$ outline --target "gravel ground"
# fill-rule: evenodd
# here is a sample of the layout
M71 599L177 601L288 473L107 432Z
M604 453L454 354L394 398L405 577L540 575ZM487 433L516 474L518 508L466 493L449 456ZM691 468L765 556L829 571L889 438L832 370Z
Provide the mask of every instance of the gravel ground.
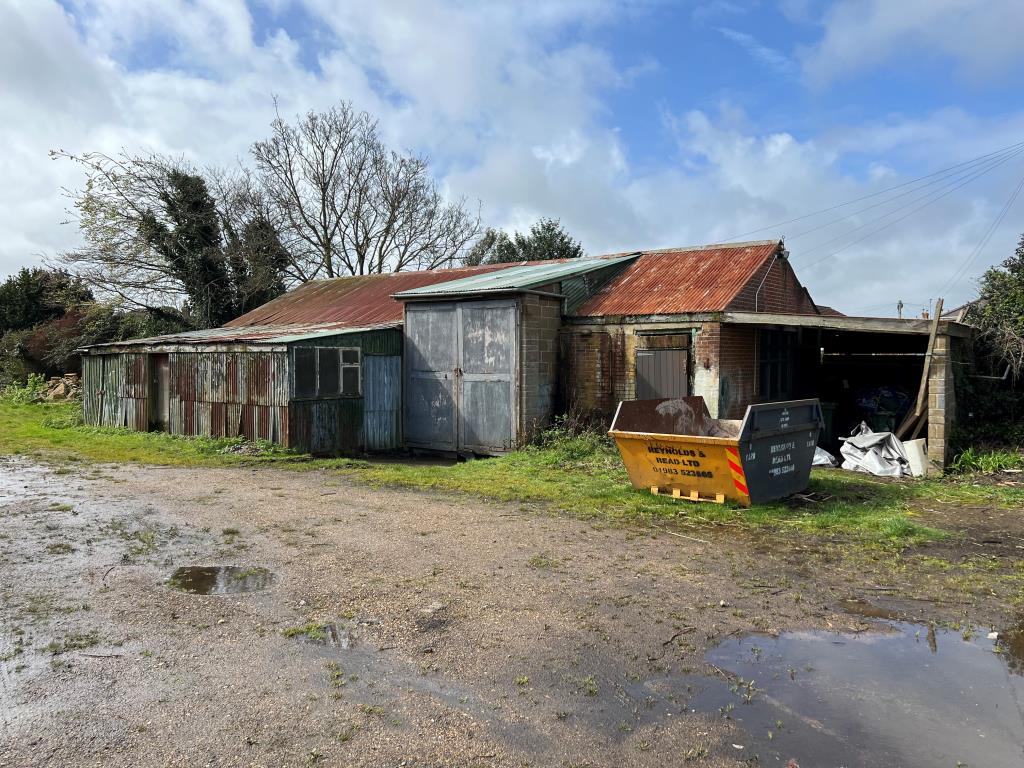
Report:
M805 549L778 547L771 539L725 530L675 535L547 515L543 510L404 490L366 488L336 474L259 469L196 469L68 464L57 466L0 458L0 765L149 766L530 766L750 765L741 727L718 712L693 712L686 703L709 687L727 685L704 660L704 652L729 635L806 628L864 628L864 619L835 610L839 599L869 595L879 573L852 573ZM245 594L197 595L171 590L166 581L175 568L191 565L265 567L275 576L269 588ZM311 623L338 628L323 642L285 632Z

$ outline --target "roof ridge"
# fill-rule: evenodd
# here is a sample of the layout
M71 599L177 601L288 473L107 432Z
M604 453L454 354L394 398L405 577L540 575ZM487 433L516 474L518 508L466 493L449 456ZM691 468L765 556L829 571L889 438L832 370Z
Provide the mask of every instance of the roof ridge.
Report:
M679 252L688 252L729 248L736 248L762 246L774 244L782 244L782 238L753 241L743 241L671 247L656 249L646 249L626 251L604 254L606 256L616 256L634 254L646 255Z

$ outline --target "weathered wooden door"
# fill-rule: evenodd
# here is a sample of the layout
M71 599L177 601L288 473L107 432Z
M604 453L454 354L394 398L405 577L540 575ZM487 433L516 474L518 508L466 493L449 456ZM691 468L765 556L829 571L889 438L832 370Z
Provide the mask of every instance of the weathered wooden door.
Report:
M640 400L684 397L688 395L688 349L652 349L650 350L637 350L635 358L636 366L636 399Z
M457 450L455 377L458 366L458 312L455 303L408 304L405 311L405 362L406 378L404 432L408 446L453 451Z
M407 446L457 452L495 453L509 450L514 444L518 393L516 382L518 340L516 319L518 306L514 300L416 304L406 305L405 350L406 381L404 430Z
M460 360L457 387L459 395L458 400L459 449L470 452L491 453L506 451L512 447L516 389L515 382L517 340L516 327L516 301L465 302L459 305L460 321Z

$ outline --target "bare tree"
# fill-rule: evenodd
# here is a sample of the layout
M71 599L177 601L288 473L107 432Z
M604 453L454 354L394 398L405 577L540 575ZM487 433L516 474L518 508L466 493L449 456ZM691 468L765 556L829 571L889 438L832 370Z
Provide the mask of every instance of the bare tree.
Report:
M454 203L444 200L429 172L428 160L420 156L396 154L383 144L376 121L364 112L357 112L349 102L343 102L323 113L310 112L290 124L276 114L270 138L254 143L252 152L265 197L273 208L285 246L292 254L294 275L300 279L433 268L452 264L479 229L479 216L468 212L464 199Z

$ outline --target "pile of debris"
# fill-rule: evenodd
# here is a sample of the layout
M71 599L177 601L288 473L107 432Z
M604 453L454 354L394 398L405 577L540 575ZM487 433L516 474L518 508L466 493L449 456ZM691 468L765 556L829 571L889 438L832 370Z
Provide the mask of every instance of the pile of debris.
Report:
M248 456L256 456L264 454L268 452L264 446L255 442L245 441L241 441L226 446L219 451L222 454L228 454Z
M54 376L47 381L45 390L41 394L41 399L47 401L62 401L79 399L83 391L79 374L68 373L61 376Z

